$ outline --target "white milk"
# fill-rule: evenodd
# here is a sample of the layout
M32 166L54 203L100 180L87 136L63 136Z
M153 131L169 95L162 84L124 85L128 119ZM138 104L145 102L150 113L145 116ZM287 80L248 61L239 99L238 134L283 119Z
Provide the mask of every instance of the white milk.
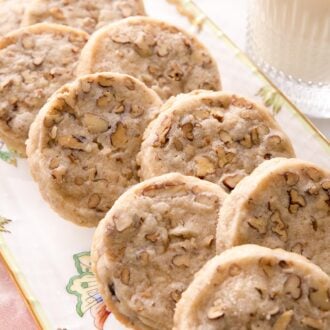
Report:
M265 62L273 67L294 78L305 82L320 83L324 85L330 84L330 0L251 0L251 5L249 16L249 32L252 44L254 54Z

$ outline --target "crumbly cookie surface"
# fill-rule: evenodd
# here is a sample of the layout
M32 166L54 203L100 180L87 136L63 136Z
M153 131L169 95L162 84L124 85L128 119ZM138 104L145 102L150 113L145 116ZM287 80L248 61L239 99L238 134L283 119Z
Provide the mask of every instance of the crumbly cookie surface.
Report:
M151 123L144 134L144 139L138 159L141 167L140 174L144 179L170 172L179 172L186 175L192 175L219 184L227 191L231 191L242 178L249 174L261 163L267 159L275 157L294 157L294 153L291 143L286 135L267 111L267 110L244 98L224 92L196 91L189 94L183 94L171 99L164 104L160 115Z
M0 0L0 36L3 36L13 31L20 27L24 13L26 7L29 1L16 0Z
M124 323L135 329L172 329L172 323L175 304L192 279L195 272L210 258L215 255L215 229L218 217L218 213L226 194L220 187L211 183L191 177L187 177L180 174L172 173L145 181L133 187L121 196L97 228L93 241L92 254L93 266L99 285L100 291L109 309Z
M126 73L136 77L159 94L163 100L173 95L198 89L212 89L217 90L221 87L219 75L216 63L207 50L196 38L184 31L165 22L146 17L133 17L111 24L96 32L90 39L83 51L80 59L78 71L82 74L104 71L112 71Z
M196 275L192 283L184 293L177 306L174 318L174 330L199 330L252 329L275 330L287 330L330 329L330 304L329 300L330 284L330 279L321 269L302 256L279 249L273 250L255 245L244 245L226 251L210 260Z
M45 23L41 23L30 27L19 29L0 40L0 136L8 146L25 155L25 141L28 136L28 130L37 113L49 96L65 83L73 79L77 62L81 49L89 36L83 31L63 26Z
M242 180L226 201L220 213L220 218L217 233L217 248L219 253L230 246L250 243L257 244L272 248L280 248L302 254L322 268L326 273L330 274L330 172L314 164L298 159L286 159L278 158L266 162L259 166L250 176Z
M51 98L38 115L30 130L30 137L27 144L28 159L32 173L38 183L44 197L56 211L64 217L80 225L93 226L103 217L121 193L129 186L138 182L136 162L135 158L140 146L144 129L149 122L158 112L161 105L161 101L157 94L135 79L127 75L106 73L100 73L82 77L63 87Z
M130 16L145 15L143 0L98 0L94 1L86 0L32 0L25 13L23 21L23 25L29 25L41 22L48 22L67 25L82 29L89 33L93 33L96 30L111 22L119 20Z

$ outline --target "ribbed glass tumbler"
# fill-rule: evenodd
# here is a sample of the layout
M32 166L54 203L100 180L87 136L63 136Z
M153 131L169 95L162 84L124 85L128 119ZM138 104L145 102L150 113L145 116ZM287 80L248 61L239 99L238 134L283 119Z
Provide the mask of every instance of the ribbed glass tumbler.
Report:
M257 64L271 79L297 106L307 114L314 117L330 118L330 0L249 0L247 32L247 51L249 55Z

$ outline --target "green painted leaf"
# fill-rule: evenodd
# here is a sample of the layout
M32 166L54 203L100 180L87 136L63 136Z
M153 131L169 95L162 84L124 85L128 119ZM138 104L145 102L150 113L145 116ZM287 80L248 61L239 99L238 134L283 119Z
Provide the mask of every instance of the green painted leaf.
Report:
M9 233L11 232L4 227L11 222L11 220L3 217L1 215L0 218L0 232L5 232Z
M282 96L277 93L277 92L273 87L269 86L264 86L258 91L257 95L261 97L265 106L273 108L272 109L273 114L278 114L281 110L284 103Z
M94 274L91 271L91 267L90 252L83 252L73 255L74 263L77 270L78 274L71 277L66 287L66 291L70 294L77 296L76 310L77 314L81 317L90 309L94 306L103 301L98 291L97 284Z
M88 250L87 252L83 252L73 255L75 266L79 274L82 274L86 272L90 272L91 270L91 266L90 253Z
M66 287L66 291L70 294L74 294L77 298L76 309L77 314L81 317L90 309L94 306L100 302L100 295L98 294L97 283L94 274L90 272L81 274L71 277Z
M6 151L0 150L0 159L12 165L17 166L17 161L15 155L10 151Z

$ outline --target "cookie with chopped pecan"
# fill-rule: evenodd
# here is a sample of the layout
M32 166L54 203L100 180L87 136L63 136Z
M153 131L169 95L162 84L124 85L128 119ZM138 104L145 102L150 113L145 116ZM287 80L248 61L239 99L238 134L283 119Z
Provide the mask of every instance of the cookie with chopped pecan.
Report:
M80 58L78 70L80 74L108 71L126 73L135 77L142 81L160 95L161 99L167 99L173 95L198 89L204 89L217 90L221 88L220 78L216 63L206 48L192 35L168 23L147 17L131 17L106 26L93 34L84 48Z
M162 103L156 93L134 78L127 75L110 73L99 73L81 77L69 84L65 85L51 97L39 113L31 128L27 148L28 160L32 174L39 185L42 195L57 212L65 218L83 226L95 226L99 221L112 206L115 200L130 186L138 182L136 156L140 148L143 132L148 123L157 115Z
M325 330L330 328L330 303L329 299L330 287L330 278L317 266L300 255L279 249L274 250L256 245L243 245L228 250L208 261L205 265L195 276L194 280L183 294L177 306L174 318L174 330L218 329L216 330L238 329L291 330L302 329L321 329Z
M166 102L162 108L161 114L150 124L144 135L144 139L138 159L141 167L140 174L144 179L170 172L177 172L198 177L220 185L230 192L242 178L248 175L262 162L273 157L294 157L294 152L290 140L266 109L245 98L227 92L195 91L188 94L182 94Z
M91 33L107 24L130 16L145 15L143 0L98 0L94 1L86 0L30 0L30 2L26 9L23 19L22 25L29 25L44 22L48 22L72 26L83 30L89 33Z
M184 291L192 280L196 272L202 267L205 262L215 255L215 231L218 218L218 213L227 194L217 185L197 178L185 176L177 173L172 173L147 180L131 188L120 197L98 226L94 235L92 251L93 268L96 275L100 291L108 308L115 314L118 319L133 329L157 329L170 330L173 326L173 317L175 306Z
M80 30L56 24L42 23L19 29L0 39L0 138L11 148L25 156L25 142L28 136L29 128L37 113L51 95L61 86L74 78L77 61L81 50L88 38L88 34Z
M227 199L220 213L217 236L217 246L218 252L235 245L252 243L272 248L280 248L301 254L320 266L326 273L330 274L330 171L312 163L298 159L275 158L261 164L250 176L243 179Z

